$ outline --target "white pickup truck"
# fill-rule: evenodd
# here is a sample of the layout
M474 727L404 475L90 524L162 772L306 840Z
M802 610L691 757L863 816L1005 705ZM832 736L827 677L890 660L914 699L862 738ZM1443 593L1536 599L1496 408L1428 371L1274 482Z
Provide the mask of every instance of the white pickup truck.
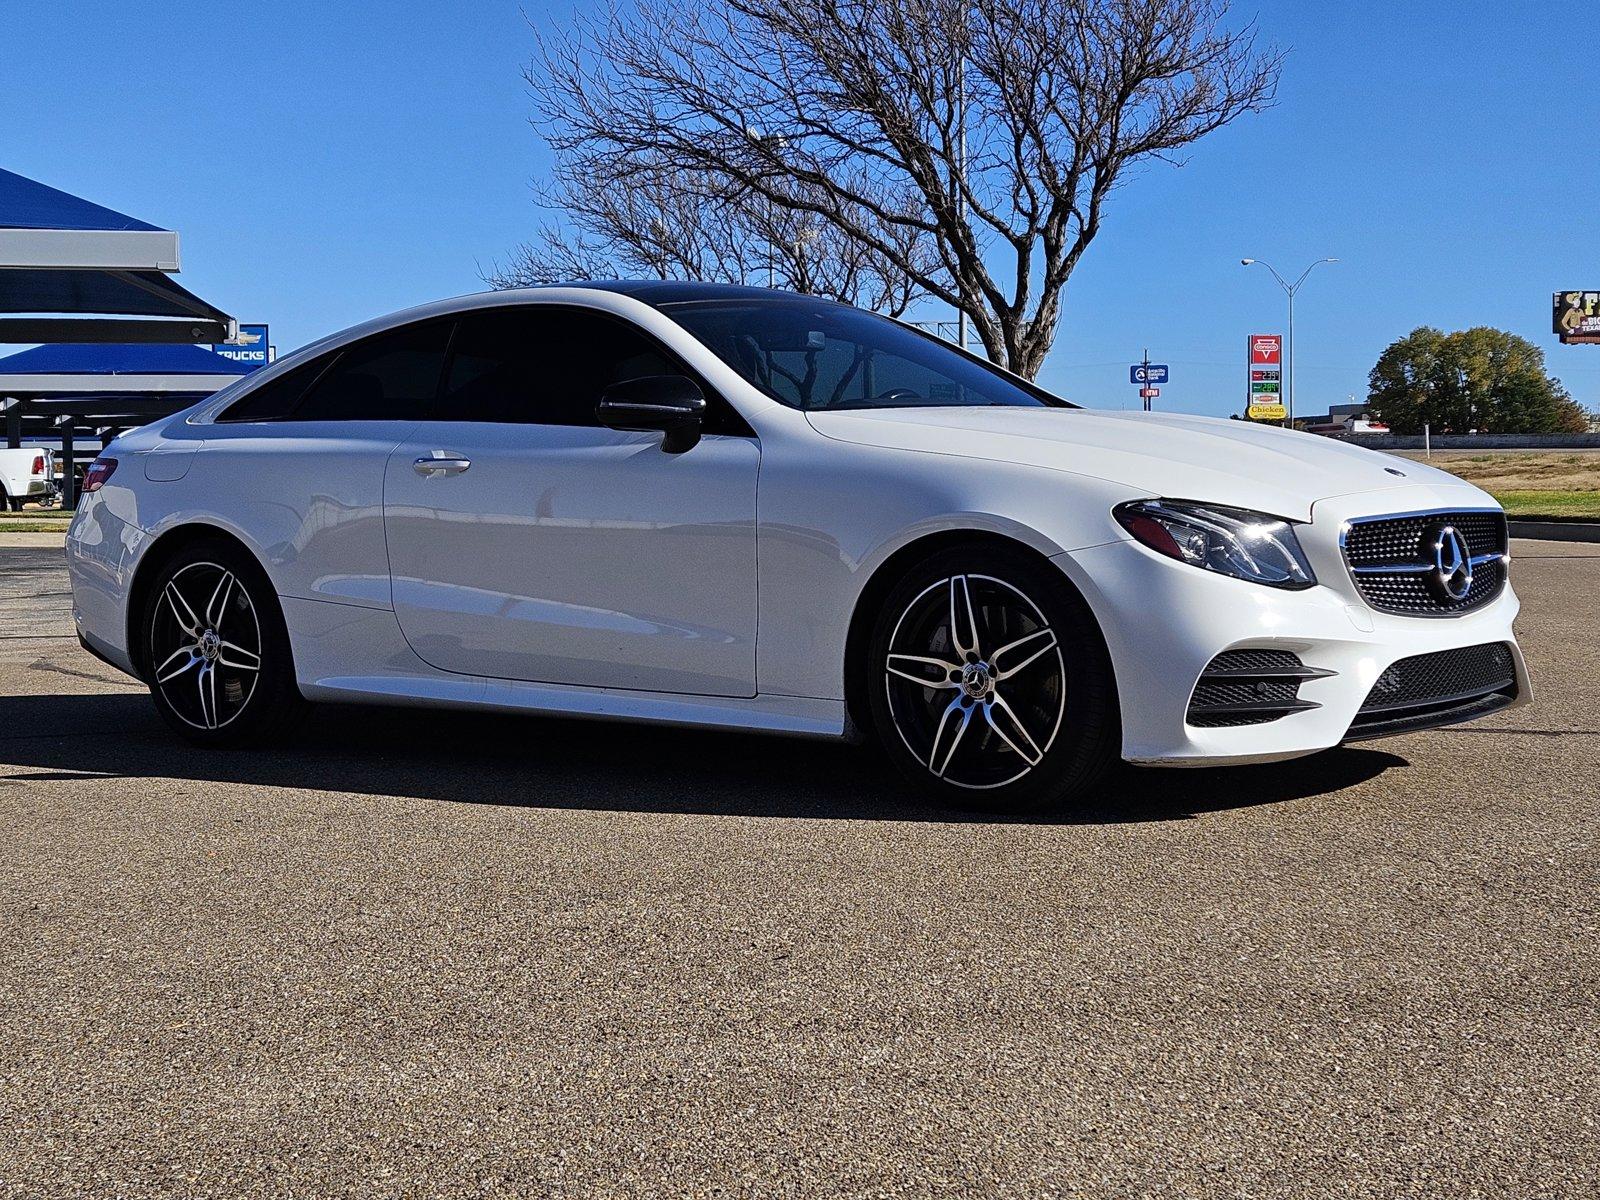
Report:
M15 449L0 447L0 506L8 507L13 511L20 511L25 501L34 500L46 506L54 505L57 492L53 451L42 447L24 447Z

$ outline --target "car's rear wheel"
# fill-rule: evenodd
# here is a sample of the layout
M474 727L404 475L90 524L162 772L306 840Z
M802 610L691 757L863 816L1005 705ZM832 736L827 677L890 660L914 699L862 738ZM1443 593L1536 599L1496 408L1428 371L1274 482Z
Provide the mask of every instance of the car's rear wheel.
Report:
M876 620L868 654L869 691L874 727L889 756L909 779L943 803L960 807L1041 812L1066 806L1092 788L1118 754L1119 728L1111 668L1093 616L1067 580L1049 565L1005 548L975 545L940 551L913 570L890 591Z
M187 546L159 567L145 606L143 632L147 681L159 712L175 731L197 743L220 746L256 743L282 732L307 708L295 682L288 640L275 597L263 572L249 556L229 542L208 540Z

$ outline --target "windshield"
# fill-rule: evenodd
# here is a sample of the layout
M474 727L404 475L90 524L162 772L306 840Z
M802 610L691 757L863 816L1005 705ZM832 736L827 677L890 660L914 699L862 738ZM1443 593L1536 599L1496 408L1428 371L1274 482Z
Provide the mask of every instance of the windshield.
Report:
M806 411L877 408L992 406L1019 407L1073 406L962 353L936 338L882 317L837 303L798 296L663 304L663 310L760 391L785 405Z

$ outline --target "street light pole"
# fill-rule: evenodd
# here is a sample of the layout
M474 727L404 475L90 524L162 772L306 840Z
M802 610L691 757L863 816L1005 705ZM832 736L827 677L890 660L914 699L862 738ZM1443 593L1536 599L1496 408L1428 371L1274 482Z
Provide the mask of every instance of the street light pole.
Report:
M1324 263L1337 263L1338 258L1322 258L1311 263L1292 284L1287 283L1271 264L1259 259L1245 258L1240 260L1242 266L1261 265L1267 268L1287 296L1288 301L1286 405L1287 415L1286 427L1293 428L1294 412L1294 302L1296 293L1315 267Z
M958 215L964 220L966 209L965 203L966 145L966 109L964 53L957 59L956 72L956 83L958 118L957 172L956 202ZM961 296L963 305L957 313L958 344L963 351L967 349L968 331L968 316L964 305L966 298L964 292Z
M766 197L766 213L768 224L769 289L775 288L775 260L778 247L777 212L776 202L769 193ZM775 158L787 147L787 138L780 134L764 134L755 128L746 127L745 133L761 148Z

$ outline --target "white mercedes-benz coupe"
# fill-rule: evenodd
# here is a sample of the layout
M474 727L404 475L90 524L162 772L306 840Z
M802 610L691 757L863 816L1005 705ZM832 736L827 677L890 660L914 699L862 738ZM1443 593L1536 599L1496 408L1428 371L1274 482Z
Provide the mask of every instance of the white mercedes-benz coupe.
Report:
M145 682L170 726L202 744L247 743L279 731L312 700L519 710L877 740L904 772L944 801L1030 810L1060 805L1089 789L1112 760L1164 766L1270 762L1363 739L1470 719L1528 699L1530 682L1514 637L1506 518L1489 495L1441 471L1302 433L1226 420L1084 410L909 326L829 301L756 289L649 281L505 291L437 303L373 321L307 347L186 411L118 438L90 468L67 540L77 633L88 650Z

